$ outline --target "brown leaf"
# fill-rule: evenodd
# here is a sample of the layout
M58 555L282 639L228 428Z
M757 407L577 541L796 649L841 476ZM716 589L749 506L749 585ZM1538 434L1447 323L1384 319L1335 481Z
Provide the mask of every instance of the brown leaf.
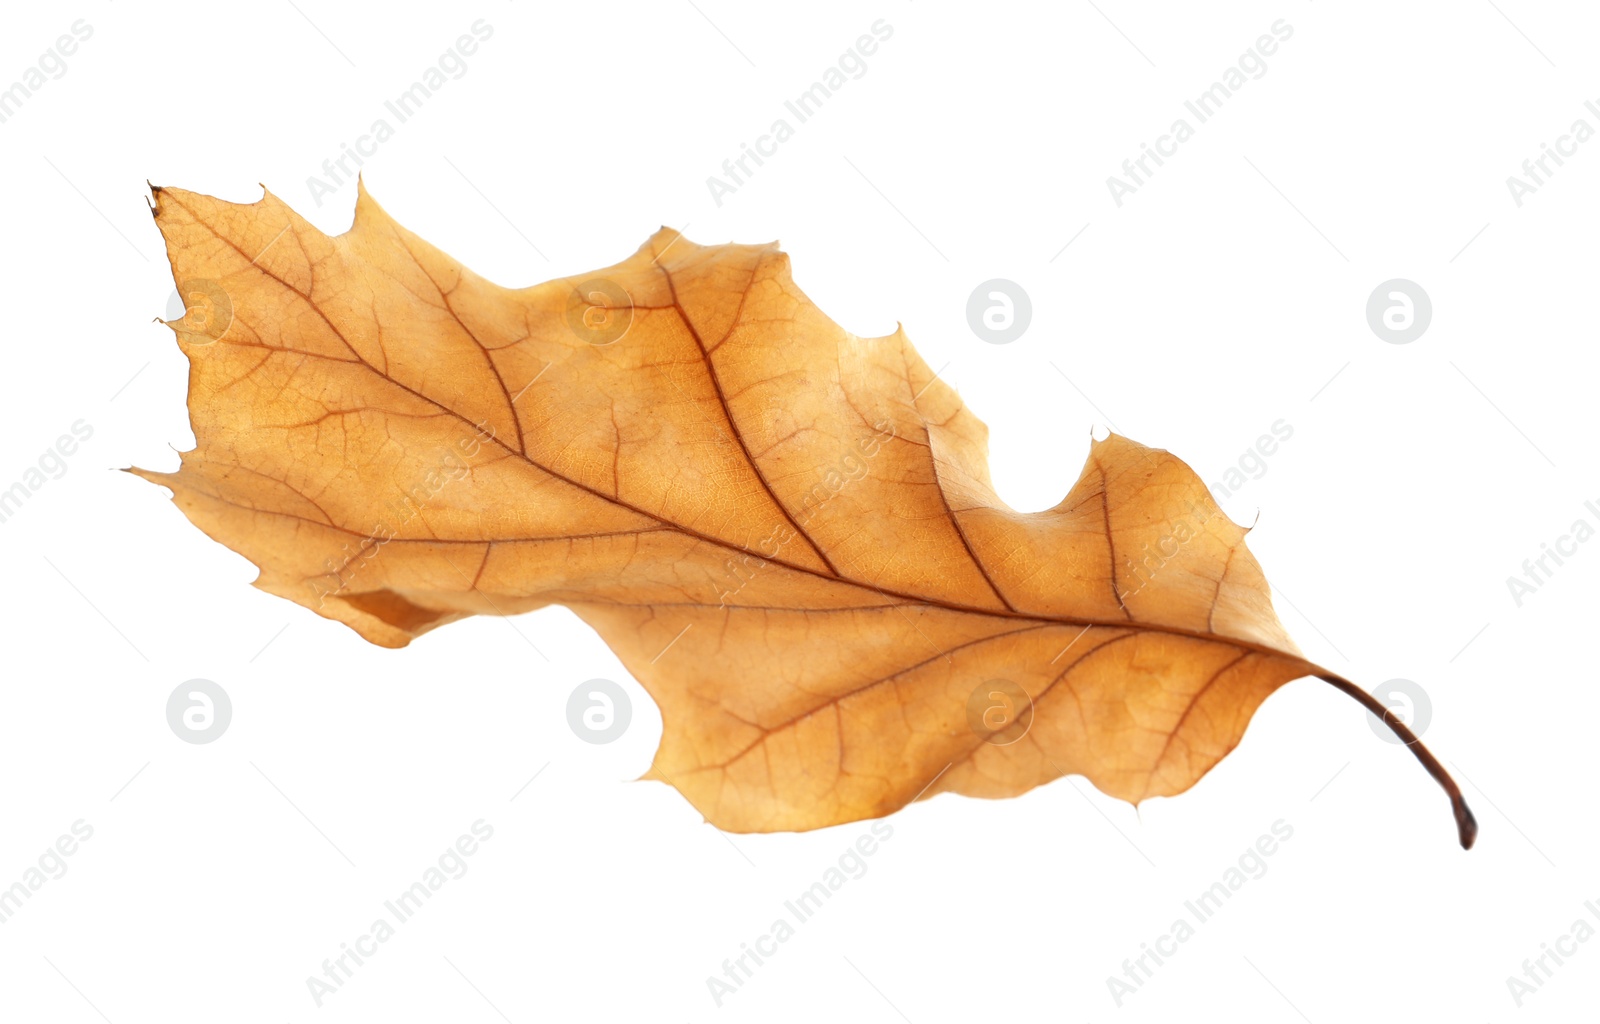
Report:
M1304 659L1276 618L1260 567L1198 477L1178 458L1115 435L1094 443L1080 480L1054 509L1018 514L994 494L986 464L986 428L919 357L903 334L858 338L831 322L799 290L777 245L699 246L664 228L628 260L593 274L515 290L491 284L398 225L362 189L349 233L327 237L270 194L250 206L159 188L154 213L189 313L172 325L191 362L189 405L197 445L174 474L134 471L166 486L195 525L261 567L256 586L347 624L373 643L396 648L434 627L473 614L513 614L562 603L594 627L660 705L665 732L650 775L672 783L717 827L737 831L808 829L885 814L938 791L1003 798L1073 772L1127 801L1184 792L1238 743L1256 707L1283 683L1309 674L1329 680L1391 723L1450 794L1465 846L1476 828L1454 783L1394 716L1353 685Z

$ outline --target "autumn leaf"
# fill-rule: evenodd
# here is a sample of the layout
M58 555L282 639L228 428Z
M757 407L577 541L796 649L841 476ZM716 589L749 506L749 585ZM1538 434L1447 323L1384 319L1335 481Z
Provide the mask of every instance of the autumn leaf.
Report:
M1055 508L1019 514L994 493L986 463L986 428L916 354L903 332L863 339L836 326L797 288L777 244L700 246L665 228L625 261L592 274L514 290L488 282L397 224L361 189L351 231L329 238L269 194L248 206L157 188L154 211L188 313L171 324L191 363L188 403L197 444L175 473L133 471L168 488L190 521L261 568L256 584L391 648L462 617L566 605L595 629L660 705L665 731L649 775L675 785L715 826L734 831L802 830L886 814L936 792L1004 798L1072 773L1129 802L1185 792L1238 743L1256 707L1286 681L1316 675L1351 695L1390 724L1450 795L1464 847L1477 829L1456 785L1395 716L1351 683L1306 660L1277 620L1260 566L1198 477L1180 459L1116 435L1094 442L1080 480Z

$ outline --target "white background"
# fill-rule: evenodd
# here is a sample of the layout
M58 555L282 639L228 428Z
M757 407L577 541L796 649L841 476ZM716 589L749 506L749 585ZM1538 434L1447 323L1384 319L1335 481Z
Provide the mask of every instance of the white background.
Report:
M0 724L0 886L10 885L80 817L95 833L0 931L0 1019L67 1021L846 1021L1588 1020L1600 990L1600 940L1590 940L1517 1008L1505 983L1598 903L1593 622L1600 543L1587 544L1518 608L1505 582L1600 502L1593 450L1598 141L1591 141L1518 207L1505 182L1600 97L1596 11L1556 3L1237 3L1221 14L1177 4L686 3L380 5L115 3L9 6L0 40L0 85L20 76L80 17L94 35L1 126L6 334L0 488L11 486L79 418L94 437L0 529L7 639ZM1288 685L1264 704L1237 750L1187 794L1131 808L1072 778L999 803L943 795L892 816L893 839L719 1009L706 986L867 828L864 823L808 833L723 837L667 785L637 782L660 738L656 710L597 637L563 609L451 625L396 653L249 585L254 568L191 527L162 491L114 468L172 469L189 445L184 357L161 324L173 287L146 204L145 179L251 202L261 182L329 233L349 226L353 184L316 205L306 183L481 17L494 35L365 166L367 186L398 220L497 282L518 285L610 265L664 222L700 242L783 240L800 284L831 317L863 336L905 329L989 426L996 485L1019 510L1052 506L1076 478L1097 425L1173 451L1214 482L1279 418L1295 431L1257 478L1223 501L1274 582L1280 615L1309 655L1369 688L1405 677L1429 695L1428 745L1454 770L1483 824L1477 849L1460 851L1444 797L1401 746L1379 741L1356 704L1314 679ZM305 984L480 817L495 831L453 880L318 1009ZM1280 18L1294 36L1120 209L1105 183ZM705 183L881 17L894 36L720 208ZM1280 818L1294 837L1119 1009L1106 984ZM579 742L565 720L567 694L593 676L620 680L634 697L634 726L609 747ZM233 698L232 728L206 746L180 742L164 718L169 692L194 676L216 680ZM997 276L1027 288L1035 317L1021 341L990 346L967 328L968 293ZM1386 344L1366 324L1367 295L1397 276L1427 289L1434 321L1416 343Z

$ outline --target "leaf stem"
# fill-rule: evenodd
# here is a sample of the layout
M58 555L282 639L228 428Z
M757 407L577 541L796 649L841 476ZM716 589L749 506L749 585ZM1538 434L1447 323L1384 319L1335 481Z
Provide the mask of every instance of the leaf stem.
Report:
M1428 772L1448 794L1457 824L1460 844L1463 849L1471 849L1478 831L1477 822L1454 779L1408 727L1389 709L1365 691L1341 677L1329 674L1317 676L1351 697L1384 722L1417 758Z

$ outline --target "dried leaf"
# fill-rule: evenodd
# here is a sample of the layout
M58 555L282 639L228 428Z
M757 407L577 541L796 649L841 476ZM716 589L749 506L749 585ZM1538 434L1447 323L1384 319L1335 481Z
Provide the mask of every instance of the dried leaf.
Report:
M514 290L490 283L398 225L362 189L351 231L329 238L270 195L249 206L158 188L154 213L189 313L172 325L191 362L189 405L197 445L174 474L134 471L167 487L194 524L261 567L256 586L347 624L371 642L393 648L453 619L564 604L595 628L660 705L665 732L650 775L672 783L717 827L737 831L808 829L885 814L935 792L1004 798L1074 772L1127 801L1184 792L1237 744L1258 704L1285 682L1311 674L1341 687L1391 724L1451 795L1464 846L1476 828L1453 782L1392 714L1348 682L1304 659L1275 616L1261 568L1197 476L1176 457L1115 435L1094 443L1080 480L1054 509L1019 514L995 495L986 464L986 429L914 351L904 334L858 338L831 322L799 290L777 245L699 246L664 228L629 259L595 274Z

